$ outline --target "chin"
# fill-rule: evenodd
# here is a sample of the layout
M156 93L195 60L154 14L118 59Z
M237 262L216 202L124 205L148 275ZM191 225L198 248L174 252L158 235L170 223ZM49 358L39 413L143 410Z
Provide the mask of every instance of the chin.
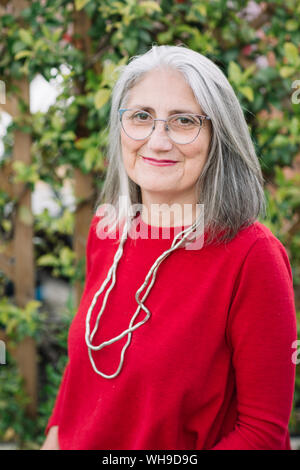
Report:
M142 191L155 192L160 192L164 194L168 192L174 192L178 186L174 184L170 185L166 185L163 181L158 181L158 178L156 181L152 183L146 182L139 182L137 183L140 187Z

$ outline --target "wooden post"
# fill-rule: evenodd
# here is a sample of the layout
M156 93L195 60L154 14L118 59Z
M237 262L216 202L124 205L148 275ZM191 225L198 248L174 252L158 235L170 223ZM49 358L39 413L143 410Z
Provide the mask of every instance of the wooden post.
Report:
M92 174L85 175L79 170L75 168L74 177L75 182L74 186L75 196L79 201L75 216L75 226L73 244L74 250L76 254L76 259L79 260L85 257L86 249L86 241L89 227L92 217L92 200L94 192ZM74 34L76 38L76 46L85 52L85 56L88 59L91 53L91 42L88 32L91 25L89 17L82 11L74 11ZM76 132L77 138L86 137L90 134L86 126L87 109L82 106L77 126ZM77 281L75 288L76 305L78 305L83 291L83 286ZM76 83L76 92L79 94L85 94L85 83Z
M79 260L85 257L86 251L86 243L88 232L92 217L92 206L90 200L93 194L92 175L84 175L80 170L76 169L74 177L75 181L75 192L76 198L83 199L83 202L77 207L75 217L75 222L73 244L74 250L76 254L76 259ZM83 287L81 283L77 282L75 286L76 305L78 305L82 295Z
M33 228L32 224L33 218L31 207L31 194L29 189L25 190L23 183L17 183L14 187L15 196L18 198L18 208L14 222L15 233L14 240L15 268L15 273L14 277L15 285L15 295L17 306L24 307L28 301L34 299L34 266L33 245L32 241L33 237ZM26 165L31 165L31 136L22 132L17 130L14 135L13 160L20 161ZM29 103L29 85L28 81L24 79L19 83L22 97L25 102ZM22 217L23 212L26 216Z
M15 261L14 272L15 302L19 307L24 308L27 303L34 298L35 277L34 272L33 233L33 218L31 206L31 193L29 189L24 190L24 184L15 184L15 195L19 198L18 209L14 222L14 249ZM26 390L31 399L28 410L33 417L36 413L37 405L37 365L36 346L34 340L28 337L24 339L17 349L15 356L19 366L20 371L24 378ZM31 165L31 136L22 132L17 130L15 134L13 153L13 160L17 160L21 161L27 165ZM21 94L24 101L29 104L29 85L28 81L24 79L20 83ZM25 211L26 217L21 217L21 211Z
M0 261L0 268L14 283L14 301L18 307L24 308L28 301L32 300L34 296L35 277L34 274L33 233L33 220L31 206L31 194L29 189L22 183L18 183L13 186L12 191L12 195L16 197L18 201L18 209L13 221L14 231L14 237L12 241L9 245L9 253L1 254ZM26 391L31 400L28 406L28 412L33 418L36 414L37 406L37 363L36 346L33 338L25 338L12 353L18 364L21 376L24 378ZM12 161L20 161L26 165L31 165L31 136L16 129L14 136L14 144L13 148ZM6 100L5 104L0 104L0 109L10 113L13 119L20 115L17 96ZM20 91L20 98L29 106L29 83L26 77L16 83ZM12 0L11 5L17 22L19 18L20 11L27 6L26 0Z

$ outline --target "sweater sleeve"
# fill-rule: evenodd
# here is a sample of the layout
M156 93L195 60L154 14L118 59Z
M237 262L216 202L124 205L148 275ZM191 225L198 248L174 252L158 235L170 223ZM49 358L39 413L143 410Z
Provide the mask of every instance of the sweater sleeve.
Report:
M55 426L59 426L60 417L60 413L61 411L65 393L67 379L68 373L68 365L67 365L64 371L60 386L52 413L49 419L45 430L45 432L46 436L48 432L51 427Z
M63 405L66 391L66 385L68 378L68 371L69 367L68 364L65 368L59 389L57 395L53 410L51 415L49 419L45 431L46 435L52 426L59 426L60 417L60 413ZM86 248L86 279L91 268L92 256L92 244L95 231L95 227L98 220L97 216L94 216L91 222L87 239ZM84 291L82 295L84 295ZM86 287L86 281L85 284Z
M290 449L288 427L293 400L295 373L295 365L292 360L292 344L296 338L296 318L291 268L285 249L276 237L258 238L249 251L238 276L227 323L227 339L232 351L232 362L235 373L237 401L237 417L234 429L214 446L211 450L252 450L256 449L267 450Z

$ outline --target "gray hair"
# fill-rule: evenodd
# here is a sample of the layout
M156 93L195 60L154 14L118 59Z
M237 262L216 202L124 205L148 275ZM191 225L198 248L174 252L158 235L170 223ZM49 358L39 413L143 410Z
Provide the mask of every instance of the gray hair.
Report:
M197 183L198 204L204 204L204 229L210 233L205 243L209 244L218 237L221 242L232 240L239 230L252 224L260 214L265 214L265 201L261 168L250 137L247 124L240 104L229 82L219 67L206 57L184 46L154 45L144 54L132 57L127 65L123 66L121 73L113 89L109 125L108 164L106 177L102 191L96 205L103 203L113 205L116 209L117 217L113 220L108 216L102 220L102 226L108 228L107 233L123 220L130 221L131 207L136 204L142 204L140 187L128 177L123 161L120 135L121 131L118 109L126 106L130 91L143 77L147 72L159 67L166 67L180 71L191 88L197 101L205 114L211 118L212 133L208 157Z

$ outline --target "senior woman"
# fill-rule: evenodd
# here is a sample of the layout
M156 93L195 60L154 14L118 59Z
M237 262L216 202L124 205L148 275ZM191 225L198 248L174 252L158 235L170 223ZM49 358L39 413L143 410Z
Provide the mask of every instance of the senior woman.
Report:
M288 426L294 390L295 366L292 360L292 344L297 338L291 267L284 247L258 219L265 209L262 175L241 108L231 86L219 68L204 56L183 46L153 46L147 53L133 58L123 70L113 90L110 123L109 165L99 208L92 219L87 242L87 270L85 287L78 311L70 327L68 346L69 358L53 411L46 430L47 436L42 449L251 449L290 449Z

